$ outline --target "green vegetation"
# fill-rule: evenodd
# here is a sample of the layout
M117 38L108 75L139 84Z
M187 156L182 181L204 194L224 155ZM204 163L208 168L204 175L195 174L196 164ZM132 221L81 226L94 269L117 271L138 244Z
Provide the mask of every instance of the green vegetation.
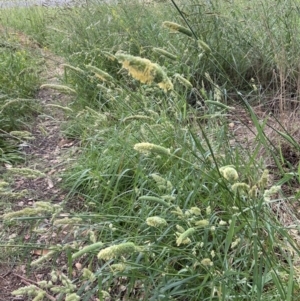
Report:
M0 42L0 51L1 55L0 72L0 84L1 82L0 92L0 162L10 162L22 159L16 150L16 145L25 140L27 135L23 135L23 140L10 131L26 129L25 123L29 120L33 113L38 109L35 94L40 83L39 74L42 70L41 65L43 62L38 51L26 45L26 41L22 39L22 35L14 34L1 27Z
M71 95L73 100L66 109L69 119L63 130L66 137L80 140L82 147L63 175L63 185L70 193L62 203L53 205L43 200L16 212L7 211L3 216L3 233L19 227L29 227L37 240L29 245L22 237L5 241L6 250L15 256L23 248L42 249L48 252L29 264L32 268L49 267L49 281L42 281L14 292L15 295L28 295L38 300L55 296L61 300L89 300L92 296L104 300L296 300L300 292L299 273L299 249L295 210L299 194L295 188L299 183L300 175L297 113L295 108L299 99L299 6L298 1L192 1L154 1L148 5L131 1L112 5L88 1L85 5L53 8L41 7L1 10L0 15L4 27L20 29L32 37L39 45L65 57L64 72L61 85L51 85L52 89ZM245 137L252 131L254 138L250 144L239 142L235 137L235 123L239 124L239 113L243 107L251 121L243 128ZM32 77L19 84L20 75L13 81L9 81L12 97L32 97L26 84L36 83ZM62 241L47 244L37 243L39 236L57 232ZM275 120L266 114L264 118L257 118L253 107L269 108L274 105ZM54 262L61 256L65 259L64 272ZM279 207L284 204L289 223L285 222ZM292 112L295 117L286 124L281 118ZM18 52L13 52L13 61L19 67ZM7 192L7 184L0 183L0 193ZM24 59L35 70L36 60ZM281 189L281 184L290 189L287 197ZM80 209L73 204L75 197L81 200ZM2 118L9 118L9 113L1 109ZM42 228L46 217L49 222L48 228ZM10 65L8 56L3 65Z

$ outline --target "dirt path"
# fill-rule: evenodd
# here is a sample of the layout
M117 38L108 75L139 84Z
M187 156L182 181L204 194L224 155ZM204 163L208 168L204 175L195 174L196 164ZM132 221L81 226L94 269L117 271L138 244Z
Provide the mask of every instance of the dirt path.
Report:
M26 190L27 192L23 197L17 200L13 200L8 206L15 211L20 210L28 206L32 206L37 201L44 201L53 204L62 202L66 196L66 192L62 190L59 186L61 180L60 174L64 169L69 157L72 156L72 152L76 152L76 142L64 138L61 131L61 126L65 121L66 117L64 111L55 105L66 106L71 101L71 97L50 89L40 89L36 96L41 106L41 110L37 116L33 124L26 130L30 131L34 139L21 144L25 155L25 163L16 167L23 168L29 168L45 174L45 176L32 179L20 176L15 176L13 183L11 183L12 192L15 193ZM4 224L0 222L0 251L3 247L3 253L0 252L0 301L17 300L24 300L11 295L12 291L22 286L32 284L36 281L40 280L45 276L40 274L27 274L28 270L26 266L32 258L27 258L26 262L20 262L22 255L12 258L8 258L5 254L10 252L4 247L9 240L21 236L24 241L17 240L19 244L29 245L34 242L30 237L30 232L24 234L25 228L21 229L18 227L11 227L8 232ZM19 33L14 33L18 38L22 46L32 48L32 50L40 52L45 61L45 67L42 75L44 84L59 84L64 71L62 64L64 63L63 59L46 50L42 50L23 34ZM29 256L37 256L30 251L28 251ZM6 165L7 172L11 166ZM5 171L2 177L5 178ZM0 215L3 213L0 208ZM24 249L20 248L19 253Z

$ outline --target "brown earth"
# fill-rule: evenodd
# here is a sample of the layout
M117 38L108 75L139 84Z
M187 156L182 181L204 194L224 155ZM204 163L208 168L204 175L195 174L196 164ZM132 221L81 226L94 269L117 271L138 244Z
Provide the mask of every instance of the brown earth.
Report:
M68 159L77 152L77 141L65 139L61 132L61 124L67 119L62 109L51 105L67 106L71 99L70 97L50 89L40 89L37 94L36 97L41 107L41 111L30 128L26 130L31 132L34 140L22 144L22 149L25 154L25 164L16 167L35 169L47 175L44 177L33 179L29 179L22 177L15 177L12 187L13 192L18 192L26 189L29 192L23 197L14 202L10 205L13 210L19 210L32 205L37 201L45 201L55 203L61 203L66 197L66 193L59 185L61 180L60 174L68 163ZM36 271L29 272L28 265L31 260L35 259L40 255L36 249L32 248L26 251L26 259L21 255L17 255L14 262L10 259L5 259L0 253L0 301L19 300L28 300L25 298L11 295L11 292L20 287L36 283L47 278L49 268L40 269ZM64 71L62 64L64 63L63 59L42 48L24 34L12 30L8 33L13 35L23 47L29 48L33 51L37 52L42 56L45 61L45 68L41 75L43 78L43 83L52 84L59 84ZM21 234L28 243L31 241L28 225L21 229L17 228L11 233L5 233L2 223L0 225L0 250L11 237ZM9 170L9 164L4 167ZM0 209L0 214L4 213Z

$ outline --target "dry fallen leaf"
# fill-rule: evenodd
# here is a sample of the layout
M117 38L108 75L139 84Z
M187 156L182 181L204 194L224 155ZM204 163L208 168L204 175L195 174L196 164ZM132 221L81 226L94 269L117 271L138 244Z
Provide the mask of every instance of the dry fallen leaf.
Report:
M74 141L66 139L62 139L58 144L60 147L65 148L71 147L74 143Z
M76 265L74 266L78 269L76 270L81 270L82 268L82 264L78 262L74 264Z
M49 178L47 178L47 181L48 185L47 189L50 189L54 187L54 185L51 179Z

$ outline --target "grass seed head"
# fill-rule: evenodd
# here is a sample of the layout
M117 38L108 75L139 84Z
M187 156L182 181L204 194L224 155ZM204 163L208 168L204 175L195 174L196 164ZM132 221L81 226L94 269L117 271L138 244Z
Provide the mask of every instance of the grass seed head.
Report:
M35 139L30 132L26 131L10 131L12 132L8 133L16 138L24 140L33 140Z
M239 238L236 239L236 240L231 243L231 249L233 249L240 243L241 239Z
M46 176L46 175L38 170L34 170L29 168L11 168L7 169L7 171L8 173L24 177L30 179L41 178Z
M153 217L148 217L146 220L147 225L151 226L152 227L159 227L166 226L167 224L166 220L158 216L151 216Z
M281 186L276 185L272 186L269 190L265 190L263 197L264 197L265 202L269 202L271 200L271 196L279 192L281 188Z
M210 52L211 54L211 48L207 45L209 44L207 44L203 41L202 40L198 40L198 44L199 46L204 52L209 54Z
M40 89L48 88L51 89L67 94L70 94L75 95L78 93L75 90L67 86L62 85L50 84L44 84L40 86Z
M192 212L190 213L197 216L201 215L201 211L200 208L196 207L191 207L189 211Z
M88 279L89 281L94 282L96 279L96 277L94 273L87 268L84 268L82 272L82 276L84 279Z
M134 253L136 251L136 247L134 243L130 242L125 242L127 243L122 243L118 245L114 245L106 248L102 250L98 253L98 259L109 260L120 256Z
M78 73L83 74L85 73L83 70L78 67L76 67L66 64L62 64L62 66L66 69L70 69Z
M182 244L188 244L192 241L189 239L189 235L190 237L194 232L195 234L195 228L190 228L188 229L184 232L180 234L177 238L176 242L177 246L180 246Z
M179 74L177 72L174 76L178 81L180 83L187 88L193 88L193 86L190 81L189 81L185 78Z
M176 60L177 58L177 56L161 48L153 48L153 51L166 57L172 60Z
M150 176L153 178L156 183L159 190L163 191L167 191L171 192L173 188L173 186L171 182L156 174L151 174Z
M250 186L248 184L244 183L236 183L232 185L231 188L234 193L238 193L237 192L243 195L248 195L250 190Z
M205 258L201 260L201 264L204 266L209 267L209 266L213 266L213 263L210 258Z
M258 189L257 185L255 185L251 187L249 191L249 196L252 198L256 198L258 195Z
M257 184L258 187L262 189L266 188L268 183L269 177L269 172L266 168L266 170L264 170L262 175L260 179Z
M162 89L166 92L173 89L173 85L171 81L161 67L157 64L151 62L150 60L143 58L121 53L117 53L116 56L119 62L122 63L122 67L127 70L134 79L138 80L142 83L149 84L156 84Z
M163 27L165 27L169 29L173 32L179 32L188 36L191 37L193 36L193 34L191 30L178 24L174 22L165 21L164 23L163 21Z
M176 229L181 233L184 233L185 231L183 227L179 225L176 225Z
M22 287L10 293L13 295L36 295L36 292L40 289L37 286L33 285L27 285L29 286Z
M93 72L97 78L103 81L112 81L113 79L113 77L111 75L104 71L94 66L90 65L86 65L85 67L89 70Z
M80 296L75 293L70 293L72 294L67 294L66 299L65 297L65 301L78 301L80 300Z
M161 155L170 155L170 149L154 144L145 142L141 143L138 143L134 145L134 150L144 154L149 155L149 153L153 153Z
M234 182L234 181L238 180L238 174L234 167L232 166L224 166L219 169L220 173L226 180L230 182Z
M117 264L113 264L109 266L113 273L114 272L121 272L125 271L126 267L126 264L122 263L115 263Z
M196 226L202 228L203 227L207 227L209 225L209 221L205 219L197 221L195 223Z

